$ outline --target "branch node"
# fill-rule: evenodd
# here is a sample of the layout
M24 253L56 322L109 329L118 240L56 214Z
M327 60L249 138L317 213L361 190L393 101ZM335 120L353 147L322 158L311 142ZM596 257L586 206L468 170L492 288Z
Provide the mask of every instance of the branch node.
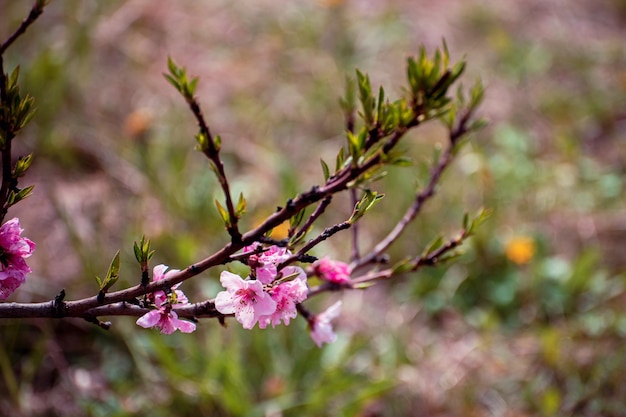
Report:
M105 330L109 330L112 324L111 322L103 322L96 318L97 317L89 316L83 317L86 321L94 324Z
M65 316L66 305L64 301L63 301L65 297L65 291L63 288L55 297L52 303L52 307L53 311L52 313L53 317L55 317L60 318Z

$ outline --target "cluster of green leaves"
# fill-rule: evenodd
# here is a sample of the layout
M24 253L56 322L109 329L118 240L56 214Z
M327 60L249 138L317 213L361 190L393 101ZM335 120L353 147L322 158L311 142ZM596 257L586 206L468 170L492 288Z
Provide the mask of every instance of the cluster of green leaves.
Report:
M172 58L168 58L168 68L171 74L164 74L164 76L175 88L178 92L182 94L185 99L189 100L193 99L199 78L195 77L189 78L185 68L177 66Z
M384 196L384 194L380 194L372 190L366 189L363 194L363 197L356 203L352 214L348 221L350 223L354 223L364 216L366 212L372 209Z
M457 127L463 130L453 134L458 136L484 127L485 123L483 119L469 120L471 116L484 98L484 90L480 82L476 82L470 90L468 100L461 84L454 98L448 97L448 91L464 72L465 62L461 61L451 66L447 46L444 41L443 49L437 49L432 58L427 55L425 48L421 48L417 58L408 58L407 75L409 87L407 96L391 102L386 97L384 89L381 85L375 96L369 76L357 70L356 80L348 79L345 96L339 100L346 122L347 153L342 146L337 154L334 173L332 175L328 163L321 159L324 178L327 181L341 170L351 167L356 169L376 157L378 161L351 184L352 187L361 187L385 177L388 173L379 169L384 165L407 166L412 165L412 161L405 153L396 150L395 146L407 130L433 118L440 118L451 132ZM356 122L357 100L360 104L359 117L362 122L359 127Z
M2 78L5 84L2 88L2 94L0 106L0 151L4 154L3 165L11 162L11 148L10 143L16 136L29 122L35 114L34 103L34 98L27 94L23 96L20 94L19 79L19 65L11 73L8 77L4 73ZM22 188L18 188L18 178L22 177L30 166L32 161L32 154L19 158L12 170L8 173L6 168L2 168L3 182L11 185L2 188L6 195L1 196L3 203L3 214L11 206L28 197L31 193L34 186L29 186ZM3 178L9 174L11 178Z
M19 80L19 65L12 72L9 76L5 78L4 95L0 112L0 125L2 128L0 131L0 146L5 146L6 142L11 140L32 118L35 113L34 106L34 98L27 94L23 98L20 93Z
M155 251L150 249L150 240L146 239L144 234L138 244L135 240L133 247L135 258L140 265L142 275L141 284L145 287L149 282L149 262L155 253Z

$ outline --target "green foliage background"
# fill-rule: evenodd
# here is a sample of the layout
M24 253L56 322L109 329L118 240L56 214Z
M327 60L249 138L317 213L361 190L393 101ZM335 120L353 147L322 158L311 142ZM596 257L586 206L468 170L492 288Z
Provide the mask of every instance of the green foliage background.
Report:
M370 74L373 83L399 95L404 84L404 60L423 44L432 52L444 36L454 58L468 55L467 85L479 76L488 88L483 113L491 124L465 147L420 219L389 252L393 260L421 250L436 234L456 231L464 211L491 208L493 216L466 247L466 255L449 268L428 270L364 292L345 294L338 342L319 351L310 341L303 321L271 331L243 331L233 320L225 330L214 321L202 321L196 334L167 337L138 328L130 318L116 319L109 333L79 321L0 321L0 415L178 416L484 416L626 416L624 337L626 333L624 256L626 213L624 206L626 50L622 39L626 10L622 0L578 1L482 2L340 1L171 2L127 1L92 2L56 0L7 54L7 67L22 66L22 88L36 97L37 116L23 134L17 153L35 152L35 162L24 182L36 184L35 195L11 210L39 247L29 262L35 272L12 299L16 301L49 300L63 287L71 300L96 293L94 275L103 275L114 252L122 247L122 286L139 281L131 243L145 233L157 251L153 262L180 268L222 246L227 240L212 201L221 194L203 157L193 150L195 125L183 102L162 77L168 54L200 79L198 94L212 129L223 137L225 161L236 194L243 192L250 206L244 225L250 228L293 194L323 180L317 155L331 161L343 139L342 116L336 101L355 66ZM411 168L394 168L379 187L387 196L363 222L363 248L385 235L393 216L403 212L416 187L425 182L433 152L445 138L439 126L424 126L412 135L407 150L417 163ZM0 35L4 39L28 12L28 2L3 2ZM192 300L213 297L219 289L217 270L183 287ZM507 245L519 238L531 238L535 252L527 264L517 264L507 257ZM321 246L316 254L347 260L347 235ZM324 217L327 224L344 219L350 210L346 200L342 211ZM320 310L338 296L313 301Z

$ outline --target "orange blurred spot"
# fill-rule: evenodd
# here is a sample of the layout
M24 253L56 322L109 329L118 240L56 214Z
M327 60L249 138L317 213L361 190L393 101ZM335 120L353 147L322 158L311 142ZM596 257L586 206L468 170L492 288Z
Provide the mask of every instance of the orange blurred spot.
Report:
M520 236L512 239L506 244L505 253L507 258L518 265L525 264L531 261L534 255L535 251L535 244L533 239L525 236Z
M289 221L286 221L281 224L275 227L272 231L271 237L274 239L279 240L287 238L290 225Z
M289 219L281 224L272 229L270 238L277 240L281 240L287 238L290 226ZM265 218L260 218L255 218L254 226L255 228L261 225Z
M131 113L127 116L124 122L124 133L128 136L134 139L142 139L146 134L150 128L152 124L152 116L148 110L144 109L137 109Z
M344 0L318 0L318 2L321 6L331 8L339 6L344 3Z

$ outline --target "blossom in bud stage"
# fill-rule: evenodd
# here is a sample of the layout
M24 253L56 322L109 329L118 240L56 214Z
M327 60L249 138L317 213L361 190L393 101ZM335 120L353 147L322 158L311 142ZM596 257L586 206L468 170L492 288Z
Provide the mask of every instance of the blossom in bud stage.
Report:
M331 321L338 317L340 313L342 303L341 301L337 301L323 312L313 317L309 320L310 334L314 342L320 347L321 347L323 343L333 343L336 339L336 335L333 330L331 323Z
M136 324L145 328L156 327L163 334L170 334L179 329L182 333L190 333L196 330L196 324L185 320L178 319L178 315L172 310L172 306L178 304L188 304L188 299L182 291L177 289L180 283L172 286L172 292L168 294L163 291L156 291L151 296L157 308L147 313L138 319ZM162 264L153 267L153 281L158 281L167 278L172 274L179 272L179 270L173 269L165 272L168 267Z
M274 245L260 253L251 255L248 259L249 266L255 270L255 276L263 284L269 284L275 280L277 273L277 265L289 258L291 256L291 252L285 248ZM243 254L253 252L259 249L260 245L256 243L252 245L244 247Z
M315 274L319 276L322 280L341 285L346 285L351 283L350 278L350 272L349 265L345 263L324 258L317 262L314 266Z
M300 267L290 266L286 266L281 272L284 277L295 275L295 277L285 282L283 282L269 289L268 291L271 297L276 302L276 310L270 315L263 316L259 318L259 327L264 329L270 324L274 327L282 322L286 325L289 325L290 320L297 316L296 304L302 302L307 298L308 292L306 274Z
M28 239L21 237L21 232L24 230L20 228L19 219L13 218L0 227L0 300L4 300L18 288L21 284L25 282L25 274L32 272L26 263L25 258L29 257L36 247L35 243Z
M258 280L245 280L237 275L227 271L223 271L220 277L220 281L226 290L218 293L215 300L215 306L217 310L223 314L235 314L235 318L240 322L245 329L252 329L260 317L273 314L276 310L276 303L267 292L264 291L262 283Z

